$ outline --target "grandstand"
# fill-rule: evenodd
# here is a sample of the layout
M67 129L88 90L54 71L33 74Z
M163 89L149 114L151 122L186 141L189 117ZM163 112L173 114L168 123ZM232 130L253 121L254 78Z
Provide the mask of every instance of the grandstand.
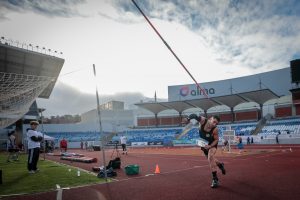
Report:
M39 46L28 45L24 43L14 42L11 40L7 40L3 37L1 37L0 42L0 94L1 92L0 100L0 128L2 135L6 135L7 131L4 129L14 125L18 135L22 138L22 128L23 120L30 119L38 119L39 110L36 110L34 116L30 116L30 113L26 115L30 110L30 108L37 108L35 101L38 98L49 98L56 82L58 76L64 63L64 59L58 57L53 53L52 55L46 54L45 47L39 51ZM17 122L20 118L22 122ZM51 48L47 51L51 52Z

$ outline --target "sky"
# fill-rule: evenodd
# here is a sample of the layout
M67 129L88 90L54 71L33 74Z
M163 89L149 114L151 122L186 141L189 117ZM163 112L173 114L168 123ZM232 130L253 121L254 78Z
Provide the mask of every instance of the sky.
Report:
M153 97L155 92L158 98L168 98L168 86L175 85L193 84L194 82L166 47L130 0L47 0L1 0L0 5L0 36L10 40L42 47L62 52L65 62L53 92L69 87L83 94L91 95L95 93L95 85L97 85L100 96L114 95L122 93L139 93L146 97ZM158 31L194 77L198 83L234 78L289 67L290 60L300 58L300 1L296 0L172 0L135 0ZM96 67L97 75L96 81L92 71L93 63ZM62 96L64 92L56 92Z

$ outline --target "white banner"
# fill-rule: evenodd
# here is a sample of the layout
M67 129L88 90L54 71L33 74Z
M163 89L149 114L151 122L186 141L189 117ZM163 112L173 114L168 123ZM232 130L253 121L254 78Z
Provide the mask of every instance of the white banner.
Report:
M132 142L131 145L134 146L147 146L148 144L148 142Z

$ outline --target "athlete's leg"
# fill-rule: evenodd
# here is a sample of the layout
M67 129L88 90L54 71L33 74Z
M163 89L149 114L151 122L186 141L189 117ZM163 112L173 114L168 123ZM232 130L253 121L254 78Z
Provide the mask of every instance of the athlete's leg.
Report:
M226 173L225 166L224 168L224 163L219 161L215 158L215 155L214 158L215 162L217 166L217 168L218 166L221 171L224 176ZM208 150L206 150L206 149L202 147L203 148L201 148L207 158L208 158ZM213 154L215 154L217 150L215 147L215 153Z
M218 185L217 169L217 165L215 157L216 151L217 149L214 147L213 147L209 149L208 154L208 159L210 166L212 174L212 180L213 178L211 186L212 188L216 188Z
M216 148L214 147L213 147L209 149L208 154L208 159L210 166L212 172L217 171L217 161L215 157L216 152Z

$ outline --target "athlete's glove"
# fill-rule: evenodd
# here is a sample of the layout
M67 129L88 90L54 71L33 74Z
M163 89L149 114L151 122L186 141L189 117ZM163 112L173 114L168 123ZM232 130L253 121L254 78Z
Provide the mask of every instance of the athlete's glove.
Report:
M198 121L199 122L200 121L200 117L195 114L191 114L190 116L189 114L188 121L191 121L189 120L194 119Z

